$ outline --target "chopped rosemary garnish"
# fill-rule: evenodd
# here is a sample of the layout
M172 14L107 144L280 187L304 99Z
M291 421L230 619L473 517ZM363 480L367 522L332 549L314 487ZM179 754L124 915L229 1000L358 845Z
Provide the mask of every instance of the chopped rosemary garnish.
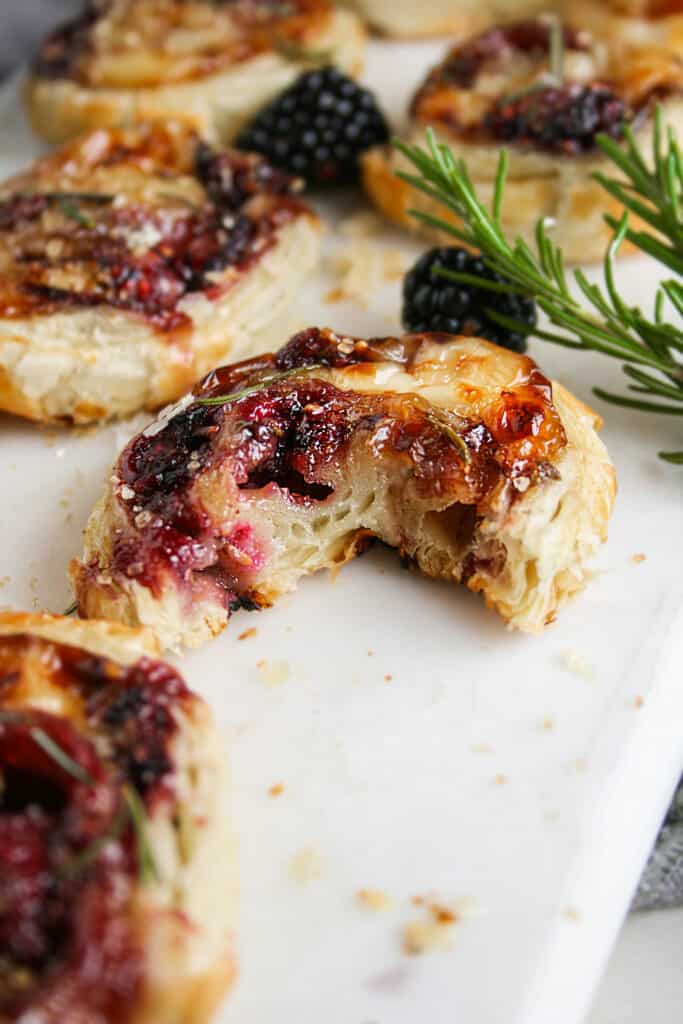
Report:
M564 78L564 65L565 51L564 26L561 18L557 15L553 15L550 25L549 43L550 55L550 71L554 84L558 86L562 85Z
M110 827L105 834L94 840L62 868L59 873L61 877L74 878L94 864L101 853L108 843L119 839L123 832L129 815L128 806L124 803L119 810Z
M74 600L62 613L65 618L74 614L78 611L79 606L78 601Z
M135 833L139 877L142 884L160 880L160 873L147 835L146 812L143 802L135 789L127 783L122 786L123 805L106 834L93 841L80 855L65 868L65 873L72 875L93 863L107 842L120 836L128 819ZM75 761L41 728L36 726L30 729L29 734L36 744L64 771L84 785L94 786L96 781L91 774ZM0 710L0 723L18 723L25 717L21 712Z
M131 822L135 830L138 861L138 871L142 884L147 884L153 881L160 882L160 874L147 834L146 822L147 818L144 805L137 792L132 786L125 784L122 791Z
M42 729L38 727L30 728L30 734L35 743L63 770L82 784L90 786L95 784L93 777L75 761Z
M66 201L71 201L79 203L89 203L97 205L107 205L113 202L115 195L104 193L74 192L62 192L55 191L41 194L49 201L59 202Z
M397 171L397 175L463 221L459 225L414 209L411 215L480 251L485 264L509 282L508 291L535 297L540 308L557 331L530 327L487 308L487 315L504 326L571 348L596 351L626 361L623 370L632 382L628 390L660 400L655 402L593 390L602 399L637 410L683 416L683 322L666 322L664 315L667 303L673 319L683 316L683 158L674 130L669 128L665 140L660 108L655 115L651 170L628 125L624 129L624 149L610 138L598 136L599 145L627 180L618 180L599 173L594 176L626 208L621 218L604 217L614 232L604 260L604 287L590 283L582 269L573 271L574 281L592 309L588 309L570 291L561 248L551 242L544 219L536 225L536 252L523 239L509 240L502 230L500 216L508 164L507 151L501 152L490 211L479 199L464 160L458 160L428 129L426 149L396 141L395 145L417 169L417 175ZM625 238L677 275L662 282L655 292L654 309L651 318L619 296L615 281L614 258ZM631 229L628 213L636 214L652 231ZM659 453L667 461L683 465L683 452ZM477 284L489 289L488 281L480 279Z
M325 368L318 364L305 367L300 367L263 377L256 383L226 395L207 398L197 400L197 404L209 406L230 404L256 393L272 384L280 382L296 376L303 376L317 370Z
M81 211L76 203L70 200L65 199L58 202L58 209L64 216L82 226L88 228L92 228L95 223L91 218L87 216Z
M437 407L430 407L426 413L426 417L429 423L440 431L451 443L458 451L465 463L469 463L470 455L468 446L452 424L449 422L447 412Z

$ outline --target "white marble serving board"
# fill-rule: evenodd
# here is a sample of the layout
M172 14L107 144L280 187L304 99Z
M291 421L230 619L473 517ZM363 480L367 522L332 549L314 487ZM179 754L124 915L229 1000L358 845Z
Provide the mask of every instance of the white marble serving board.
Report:
M219 640L181 661L188 682L212 703L231 752L235 822L241 850L240 978L217 1024L418 1024L580 1024L683 762L683 471L658 462L655 452L681 444L678 422L596 404L606 419L604 436L618 469L620 491L603 569L590 587L541 638L511 635L474 595L404 572L391 552L375 550L331 579L327 574L306 581L297 593L261 615L239 613ZM79 548L81 530L130 423L89 432L43 431L9 418L0 418L0 605L61 610L70 602L64 567ZM303 294L290 324L323 323L354 334L387 333L398 328L399 282L385 284L367 308L323 301L335 283L328 254L345 242L329 238L327 268ZM440 45L372 43L366 76L391 112L398 112ZM545 370L591 402L591 386L621 387L618 363L535 342L530 349ZM411 957L401 947L404 925L427 917L412 900L428 894L459 913L448 946ZM23 122L14 86L0 106L0 174L26 163L40 148ZM656 275L648 262L633 259L621 268L620 279L628 299L648 304ZM384 912L360 906L356 895L360 889L382 890L392 901ZM337 219L363 207L361 198L347 195L326 204L325 213ZM385 242L412 260L421 246L389 230ZM257 635L238 639L251 626Z

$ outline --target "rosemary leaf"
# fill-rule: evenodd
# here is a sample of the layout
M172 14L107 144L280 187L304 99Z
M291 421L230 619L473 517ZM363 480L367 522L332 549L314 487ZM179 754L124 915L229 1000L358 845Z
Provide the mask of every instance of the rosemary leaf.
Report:
M256 383L226 395L207 398L197 400L197 404L210 406L231 404L255 393L273 384L298 376L305 376L314 371L325 368L320 363L305 367L300 367L263 377Z
M30 731L30 735L36 744L63 770L82 784L91 786L95 784L93 777L75 761L40 727L33 727Z
M429 423L441 432L457 450L465 463L469 463L470 457L469 448L454 426L448 421L448 415L446 411L434 406L426 410L426 417Z
M101 853L109 842L117 840L122 835L129 814L127 806L123 804L107 832L90 843L84 850L65 865L59 872L61 877L72 878L76 877L97 861Z
M89 217L82 212L76 203L68 199L64 199L58 203L58 209L63 215L81 226L88 228L92 228L95 222Z
M138 863L138 870L142 885L160 881L161 877L147 834L147 818L144 805L136 790L132 786L125 784L122 790L123 797L127 807L129 816L135 832Z

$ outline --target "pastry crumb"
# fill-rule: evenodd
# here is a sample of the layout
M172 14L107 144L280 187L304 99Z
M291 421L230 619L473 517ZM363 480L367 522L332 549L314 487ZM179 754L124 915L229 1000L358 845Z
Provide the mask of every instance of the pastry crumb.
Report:
M237 639L241 641L251 638L257 635L258 631L257 627L250 627L239 634Z
M555 727L555 722L552 717L548 716L543 720L542 725L542 729L545 731L552 731Z
M470 750L474 753L493 753L493 748L489 744L483 743L479 743L471 746Z
M389 673L388 673L384 675L384 680L385 682L389 682L393 681L393 675Z
M324 874L325 862L324 858L313 847L308 847L300 850L291 858L289 869L291 877L298 882L304 884L321 878Z
M268 791L268 795L273 798L276 798L283 794L285 788L284 784L280 783L276 783L269 787Z
M386 248L363 237L354 237L333 263L333 270L337 274L339 283L326 295L326 301L331 303L349 301L367 309L378 291L384 283L401 279L405 273L407 262L402 250Z
M508 778L505 774L499 773L495 777L495 781L496 785L504 785L508 783Z
M569 906L564 909L564 916L568 919L577 922L581 920L581 914L575 907Z
M418 955L437 949L447 949L452 945L453 937L453 928L458 918L454 909L437 902L427 902L423 897L414 897L412 902L416 905L424 905L428 916L426 920L414 920L407 923L403 929L403 950L410 955Z
M278 686L285 682L289 677L290 670L288 662L280 660L269 661L262 658L256 665L262 680L268 686Z
M643 553L637 553L633 555L631 560L633 564L640 564L646 561L647 556Z
M572 649L568 649L561 652L560 659L562 667L566 670L577 676L589 681L594 678L594 672L592 667L586 658L578 651Z
M436 949L449 948L452 943L452 926L441 925L433 921L410 921L403 927L403 947L405 952L410 955L420 955Z
M633 705L635 709L640 709L644 706L645 700L641 695L637 695L633 701Z
M392 907L393 903L390 896L382 890L368 889L359 889L356 895L357 900L362 906L368 909L379 912L387 911Z
M339 231L342 236L349 238L369 238L376 236L382 232L385 226L385 222L373 211L367 210L363 210L343 219L339 224Z

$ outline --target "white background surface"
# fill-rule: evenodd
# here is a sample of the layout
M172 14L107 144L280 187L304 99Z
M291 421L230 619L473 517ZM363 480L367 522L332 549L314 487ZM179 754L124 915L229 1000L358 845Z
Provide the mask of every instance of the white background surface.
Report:
M604 436L616 463L621 487L605 569L590 588L540 639L510 635L474 596L401 571L391 553L375 551L343 571L334 584L326 577L312 579L276 608L255 617L242 612L220 640L182 662L188 681L211 701L232 752L236 823L241 845L240 981L220 1020L224 1024L265 1024L282 1019L300 1024L454 1024L579 1024L665 808L682 761L680 673L683 599L680 544L681 472L657 461L654 452L681 442L671 421L602 407L608 418ZM4 604L60 610L70 601L63 573L112 459L130 427L112 427L89 433L48 432L0 419L0 522L5 540L0 568ZM333 280L320 277L300 299L299 322L322 322L359 335L396 330L398 285L386 285L368 310L322 302ZM373 45L367 76L395 111L439 47ZM414 958L401 951L401 928L422 915L410 900L429 893L462 912L450 948ZM536 343L531 350L545 369L588 400L592 384L621 387L618 364ZM2 171L26 160L35 148L12 109L3 128ZM620 274L630 300L648 302L654 278L646 264L632 260ZM393 898L392 910L380 914L359 908L354 894L361 888L381 888ZM258 660L285 664L288 678L276 687L265 684ZM320 876L303 883L291 869L302 853ZM566 651L580 655L590 669L586 676L566 670ZM386 241L413 256L420 248L389 232ZM253 625L258 635L240 642L239 633ZM267 791L276 782L286 787L276 800Z

